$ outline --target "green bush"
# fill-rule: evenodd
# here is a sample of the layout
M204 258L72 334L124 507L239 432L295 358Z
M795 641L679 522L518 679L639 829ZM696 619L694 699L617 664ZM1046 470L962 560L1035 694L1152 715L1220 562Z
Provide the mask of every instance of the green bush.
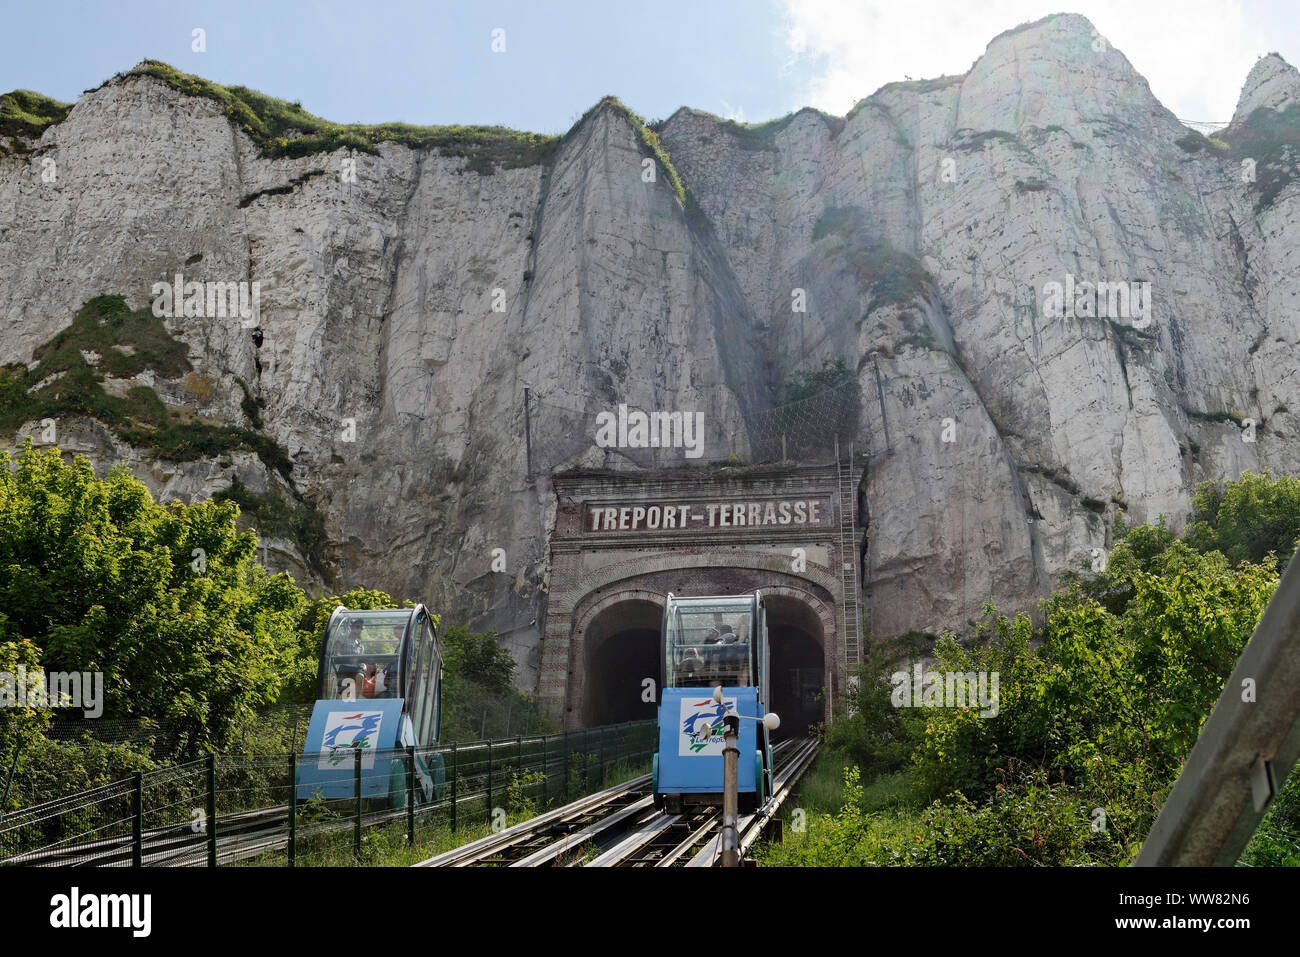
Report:
M968 648L948 634L937 643L933 672L998 672L999 706L997 716L981 717L977 709L929 708L904 714L888 706L883 662L874 660L862 671L851 714L838 714L827 740L870 772L894 769L908 756L912 797L930 804L919 817L903 800L882 818L861 808L862 794L846 788L844 808L783 850L771 852L773 862L833 861L842 852L861 862L992 864L1124 863L1133 861L1279 580L1273 554L1290 554L1300 533L1300 500L1294 480L1246 475L1234 482L1201 485L1196 495L1196 517L1180 540L1162 522L1130 528L1117 521L1117 540L1104 572L1084 579L1074 572L1043 606L1043 623L1036 632L1025 615L1011 621L989 605ZM1243 856L1245 864L1293 860L1300 840L1295 782L1291 783Z
M66 464L57 449L35 450L28 441L16 463L0 451L0 607L5 607L5 633L39 649L39 662L49 670L103 672L105 718L153 718L183 729L185 754L225 746L235 728L260 708L275 702L281 687L280 662L289 649L304 597L287 576L270 576L255 562L256 538L238 531L234 506L210 502L157 504L125 466L116 467L101 481L85 458Z
M1236 481L1225 483L1207 482L1199 485L1193 500L1194 509L1184 538L1200 551L1219 550L1232 562L1258 562L1271 553L1277 557L1279 567L1285 568L1300 541L1300 480L1285 476L1274 479L1268 471L1260 476L1247 471Z

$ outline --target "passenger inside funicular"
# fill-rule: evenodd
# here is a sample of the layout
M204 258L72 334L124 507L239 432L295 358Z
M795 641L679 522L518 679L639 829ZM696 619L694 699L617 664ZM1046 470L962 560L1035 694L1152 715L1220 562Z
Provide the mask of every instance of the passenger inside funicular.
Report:
M364 653L363 624L360 618L352 617L345 627L339 626L330 647L330 663L326 678L328 686L324 691L327 698L338 699L351 699L360 695L364 678L365 666L361 658Z
M673 632L674 638L670 659L673 672L671 679L674 687L707 687L719 684L726 686L749 686L751 682L750 643L736 633L747 634L749 614L745 613L736 616L734 625L723 621L722 616L715 610L708 612L682 612Z
M390 698L398 696L398 662L406 623L393 623L393 617L405 619L407 612L398 611L351 615L341 620L335 627L337 635L329 644L329 659L322 696L329 699Z
M403 653L402 640L405 634L406 625L401 624L392 626L393 646L395 654L394 659L385 666L383 678L385 689L385 693L381 697L398 697L402 695L399 686L399 660L397 656ZM414 641L404 651L408 668L411 652Z
M750 647L748 641L743 639L729 625L723 624L720 628L718 659L718 678L724 685L735 686L747 686L751 685L750 674ZM739 626L745 627L742 621Z

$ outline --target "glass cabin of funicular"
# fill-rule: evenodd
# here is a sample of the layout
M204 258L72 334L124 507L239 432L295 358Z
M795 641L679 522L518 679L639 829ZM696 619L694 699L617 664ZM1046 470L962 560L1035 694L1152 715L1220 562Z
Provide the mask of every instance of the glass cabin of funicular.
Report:
M409 660L412 643L404 641L412 615L411 609L347 611L334 616L326 636L320 698L330 700L348 700L368 698L397 698L402 696L402 677L409 669Z
M755 651L756 647L754 632L756 600L753 594L733 597L698 599L680 598L671 600L665 616L665 651L667 662L667 687L708 687L720 684L725 687L751 687L756 685Z

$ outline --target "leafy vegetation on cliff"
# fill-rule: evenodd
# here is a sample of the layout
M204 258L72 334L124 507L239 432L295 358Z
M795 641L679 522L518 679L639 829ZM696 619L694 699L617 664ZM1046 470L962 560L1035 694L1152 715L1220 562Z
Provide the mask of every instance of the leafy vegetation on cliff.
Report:
M258 454L268 466L288 478L292 470L288 457L273 441L255 430L188 420L180 409L168 409L151 387L136 384L119 395L104 388L107 379L126 379L149 371L164 379L176 379L191 369L185 344L172 336L147 306L132 311L121 296L100 296L86 302L69 325L34 351L35 367L28 369L19 363L0 368L0 428L13 429L27 422L73 416L89 416L103 423L123 439L168 461L188 461L243 448Z
M324 574L324 529L313 503L298 492L292 478L292 463L284 449L262 431L258 408L249 388L240 381L245 396L241 406L252 428L196 421L185 410L168 408L150 386L132 385L120 395L106 388L106 379L125 379L149 372L165 379L177 379L191 370L185 343L173 337L148 306L132 311L121 296L100 296L88 301L74 316L71 323L34 351L35 367L28 369L20 363L0 368L0 429L15 429L26 423L86 416L102 423L121 439L161 460L182 462L217 457L239 449L252 452L288 484L288 497L276 490L257 496L238 486L225 493L272 532L291 536L311 569Z
M689 209L693 204L688 191L676 170L667 151L663 146L656 131L647 125L644 117L634 112L615 96L606 95L585 113L573 129L579 129L587 119L603 107L612 107L626 117L640 137L645 155L656 159L668 177L671 186L681 202Z
M850 270L857 276L858 287L871 293L871 304L858 323L864 322L878 309L890 305L904 305L923 296L933 280L918 258L874 236L862 209L855 207L831 207L825 209L814 225L812 238L815 243L823 242L830 245L830 252L842 256Z

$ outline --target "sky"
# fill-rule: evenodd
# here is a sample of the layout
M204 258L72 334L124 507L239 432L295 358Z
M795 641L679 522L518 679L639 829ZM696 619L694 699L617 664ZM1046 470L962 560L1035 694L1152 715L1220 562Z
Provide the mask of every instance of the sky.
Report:
M492 0L121 0L117 2L42 0L8 4L0 41L0 92L23 87L67 101L148 57L227 85L244 85L303 105L308 111L337 122L500 125L546 133L561 133L602 96L612 93L648 119L661 119L683 104L745 122L761 122L810 105L838 115L888 82L965 73L997 34L1054 12L1080 12L1145 76L1157 98L1183 120L1227 122L1246 76L1259 55L1275 52L1300 65L1300 7L1295 0L991 0L880 2L841 0L696 0L689 4L627 0L496 2ZM195 51L194 30L203 30L203 52Z

